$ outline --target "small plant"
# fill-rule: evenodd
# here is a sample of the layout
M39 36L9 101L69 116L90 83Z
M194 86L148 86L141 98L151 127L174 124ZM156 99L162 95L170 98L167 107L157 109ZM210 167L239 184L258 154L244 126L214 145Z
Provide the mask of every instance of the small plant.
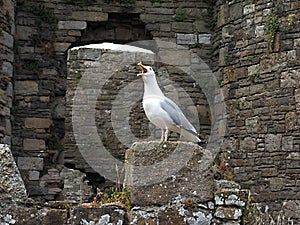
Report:
M246 59L248 61L252 61L254 58L254 56L247 56Z
M229 160L225 158L222 157L221 159L220 154L217 154L213 162L213 167L214 175L216 179L220 179L233 180L233 169L229 164Z
M175 19L175 21L180 22L182 22L187 19L187 15L180 13L181 14L176 14Z
M264 25L264 27L266 31L268 41L269 49L273 49L274 42L275 40L275 36L279 29L279 20L278 16L272 13L273 14L269 14L266 21Z
M76 71L75 74L75 78L79 80L81 79L83 75L82 76L82 72L78 71Z
M271 214L268 210L267 206L263 207L262 205L258 203L254 203L250 193L249 191L248 200L245 208L243 211L243 215L242 220L243 218L242 224L245 225L251 224L252 225L270 224L271 225L293 225L294 221L290 218L286 218L283 211L283 208L286 203L284 201L283 203L280 210L277 215L271 215Z
M110 194L106 193L104 194L98 189L97 188L97 193L92 204L93 206L97 206L97 205L101 206L110 205L117 205L124 208L129 211L131 208L130 192L128 189L121 186L124 174L124 167L121 171L116 164L115 170L116 168L116 184L115 188L112 188L112 193Z
M252 81L256 80L254 79L259 77L259 73L253 73L248 76L248 80Z

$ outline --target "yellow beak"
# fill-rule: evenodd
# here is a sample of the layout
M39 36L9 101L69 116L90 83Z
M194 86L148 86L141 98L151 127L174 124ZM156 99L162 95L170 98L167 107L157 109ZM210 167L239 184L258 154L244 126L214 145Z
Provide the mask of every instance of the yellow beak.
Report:
M138 76L144 76L147 71L147 70L142 63L138 63L138 65L141 69L142 71L143 72L136 75Z

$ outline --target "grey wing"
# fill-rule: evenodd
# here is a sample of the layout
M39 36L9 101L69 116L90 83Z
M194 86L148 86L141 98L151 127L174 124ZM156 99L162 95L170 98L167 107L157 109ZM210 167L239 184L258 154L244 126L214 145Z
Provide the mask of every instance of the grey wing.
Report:
M173 121L175 126L182 128L196 135L197 135L197 131L196 130L193 126L187 119L180 108L171 100L167 98L165 98L160 104L162 109L165 110Z

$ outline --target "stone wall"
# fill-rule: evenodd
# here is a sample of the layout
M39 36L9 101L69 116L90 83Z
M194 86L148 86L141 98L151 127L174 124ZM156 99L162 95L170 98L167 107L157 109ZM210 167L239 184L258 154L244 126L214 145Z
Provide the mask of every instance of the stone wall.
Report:
M0 4L0 61L0 139L1 143L11 144L11 137L12 133L11 124L11 117L10 119L11 110L15 110L12 108L13 88L12 80L13 74L13 66L15 58L14 53L15 22L15 7L16 1L12 0L7 1L1 1Z
M46 185L44 181L55 171L56 178L63 164L73 168L82 169L86 168L78 151L70 150L71 146L67 136L64 145L65 123L68 127L70 118L65 118L66 68L67 49L71 47L89 43L100 43L106 41L118 43L126 43L139 40L152 39L159 39L174 42L187 46L193 46L195 53L208 62L210 61L209 49L210 43L210 31L207 20L209 12L208 3L193 1L183 3L168 1L137 1L133 3L108 2L100 0L96 1L67 1L63 0L53 1L27 1L19 0L16 6L16 44L15 48L16 56L14 83L14 99L13 142L13 152L25 181L29 195L36 198L51 199L59 199L62 187L62 183L59 179ZM207 136L210 129L209 109L198 107L201 115L204 132ZM119 148L119 144L108 137L107 142ZM87 171L93 177L98 176L92 171ZM120 158L124 153L124 149L118 153ZM32 161L37 162L36 166L30 166ZM206 103L204 97L202 104Z
M299 198L299 157L300 143L299 99L300 69L299 65L300 47L300 32L299 1L264 1L232 1L228 2L218 1L218 17L214 45L219 56L219 71L222 75L222 86L226 101L228 115L226 136L222 150L222 157L234 168L234 179L244 187L250 188L255 201L264 202L269 205L272 210L279 210L283 203L289 200L297 202Z
M208 7L207 1L137 1L131 4L127 3L100 1L96 2L86 1L47 0L31 1L21 0L17 1L0 1L1 36L0 40L1 78L1 121L0 128L1 142L10 144L12 132L12 150L26 185L29 195L39 199L60 199L63 186L62 179L59 174L64 163L71 167L85 168L85 164L81 165L82 159L78 153L70 151L64 156L64 144L65 126L70 118L65 118L66 68L67 49L73 46L93 42L114 41L121 43L147 39L155 39L164 40L191 47L195 53L211 65L219 79L225 95L228 115L228 123L221 158L233 168L235 180L251 190L256 201L264 202L276 211L286 199L291 205L296 205L299 198L299 92L299 2L295 0L274 2L266 0L248 1L217 1L213 8ZM206 116L206 127L209 131L210 120L204 108L199 109L201 117ZM10 113L13 113L12 130L10 124ZM12 78L14 85L14 101L13 96ZM265 25L270 28L268 34Z

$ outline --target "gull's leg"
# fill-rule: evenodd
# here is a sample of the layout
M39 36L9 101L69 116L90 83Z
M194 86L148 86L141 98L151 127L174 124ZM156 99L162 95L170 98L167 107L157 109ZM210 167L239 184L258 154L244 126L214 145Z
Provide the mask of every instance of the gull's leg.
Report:
M164 129L161 129L161 137L160 142L163 142L164 140Z
M167 142L168 136L169 131L167 127L164 134L164 141Z

